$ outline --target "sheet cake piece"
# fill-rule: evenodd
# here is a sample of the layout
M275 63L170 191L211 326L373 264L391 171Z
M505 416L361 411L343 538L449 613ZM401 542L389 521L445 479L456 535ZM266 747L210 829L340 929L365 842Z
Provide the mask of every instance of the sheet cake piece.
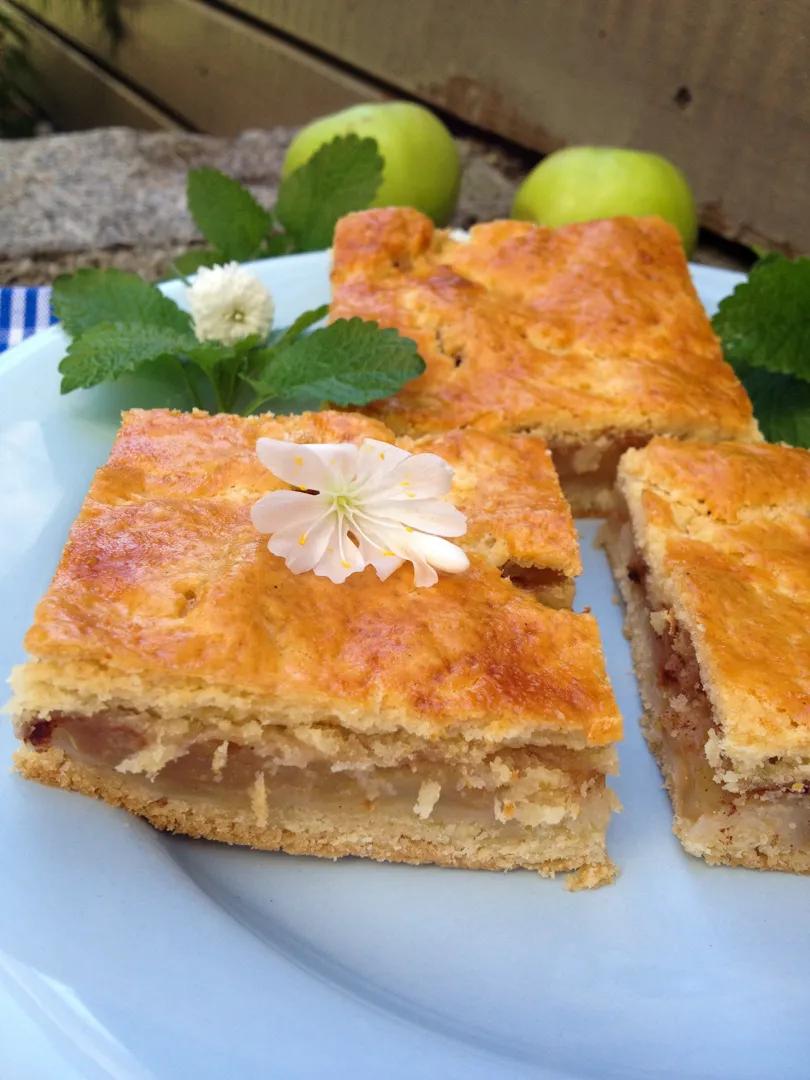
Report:
M615 800L604 779L615 767L621 724L604 667L595 619L546 606L502 573L504 559L524 566L574 537L555 485L523 488L540 505L523 530L515 522L512 442L473 431L431 446L458 462L459 503L468 505L470 569L418 590L406 566L381 583L370 568L338 585L310 573L294 576L250 524L250 507L263 493L283 486L259 462L253 449L260 435L302 442L393 440L393 434L373 419L342 412L248 418L138 410L127 413L108 462L96 476L25 643L32 658L13 674L15 727L24 744L16 760L23 775L94 795L141 815L159 828L259 848L334 857L352 854L387 860L495 869L578 870L580 883L596 883L610 876L604 834Z
M654 440L643 450L627 451L617 474L622 505L604 529L605 543L627 605L627 623L645 708L643 721L646 737L661 766L674 808L674 830L688 852L715 863L810 873L810 452L781 446Z
M399 329L415 340L428 370L390 399L374 404L370 411L399 433L422 434L471 425L484 430L541 435L549 444L566 493L576 514L601 513L611 508L616 464L624 449L645 444L654 434L711 439L759 440L759 434L746 392L726 362L691 282L679 237L673 228L659 218L616 218L550 229L512 220L473 226L467 238L434 228L429 219L411 209L391 208L350 214L337 224L334 247L332 318L357 316Z

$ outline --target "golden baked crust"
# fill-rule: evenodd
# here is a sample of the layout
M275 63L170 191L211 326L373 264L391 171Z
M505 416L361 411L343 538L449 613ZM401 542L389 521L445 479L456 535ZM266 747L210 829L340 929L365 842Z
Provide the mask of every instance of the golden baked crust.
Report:
M810 452L776 445L705 444L655 438L645 449L626 452L619 467L619 486L630 513L636 545L649 567L653 603L671 608L692 639L703 683L718 723L715 762L729 781L759 771L770 758L780 759L782 770L803 769L810 755Z
M126 414L108 464L99 471L72 531L51 587L39 607L25 643L33 657L82 672L82 684L104 703L111 685L122 676L158 684L164 694L187 695L190 710L201 687L273 706L275 723L300 723L321 715L352 729L405 730L428 736L453 728L495 739L556 738L574 745L603 745L619 738L622 724L604 671L596 622L591 616L545 609L503 577L487 559L472 549L469 572L445 576L431 589L416 589L406 568L381 583L369 569L339 586L310 574L292 575L250 525L249 508L262 493L282 485L256 462L253 447L260 434L301 441L392 437L373 420L342 413L253 418L136 410ZM496 521L492 535L502 537Z
M107 464L97 472L89 497L105 504L149 498L246 498L280 486L257 459L255 448L257 437L286 438L299 442L360 441L365 437L393 443L394 433L379 421L354 413L328 411L281 417L266 415L244 419L232 414L205 415L203 452L200 439L191 438L185 414L159 409L128 412ZM400 445L413 452L434 452L446 458L456 470L451 498L468 516L468 532L458 543L499 567L510 559L525 566L548 567L573 577L581 572L576 534L569 507L563 497L549 452L542 440L509 437L467 431L449 433L436 440L399 439Z
M260 436L304 443L359 442L366 437L393 443L394 435L384 424L356 413L326 411L279 417L269 414L247 418L227 413L212 415L196 410L190 414L167 409L135 410L125 412L107 463L97 471L87 500L111 505L158 500L183 501L214 499L238 501L284 486L273 478L256 456L256 441Z
M731 443L720 445L695 441L681 443L672 439L658 438L651 441L643 452L629 451L622 460L621 473L628 481L642 481L646 487L659 491L668 503L681 505L695 513L705 514L720 523L733 524L748 520L784 520L791 511L806 515L810 503L810 452L801 449L766 443L751 444Z
M524 567L548 567L567 576L577 576L582 570L575 527L548 450L543 440L534 437L493 434L469 429L416 439L400 438L399 445L414 452L435 453L449 462L455 470L452 493L453 502L467 515L468 530L462 542L468 551L475 551L499 567L510 561Z
M645 438L655 433L722 439L757 439L759 435L746 392L726 363L692 285L676 230L658 218L615 218L550 230L523 222L501 221L473 227L468 241L454 240L449 232L435 231L427 218L411 209L391 208L348 215L337 224L334 251L332 318L357 316L396 328L414 339L427 365L426 373L369 410L398 432L424 433L471 425L491 431L531 431L555 441L586 440L607 433Z

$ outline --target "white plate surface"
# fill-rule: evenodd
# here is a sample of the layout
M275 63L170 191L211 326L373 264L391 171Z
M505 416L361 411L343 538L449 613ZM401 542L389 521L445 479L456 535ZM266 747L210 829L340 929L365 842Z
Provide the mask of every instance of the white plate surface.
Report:
M616 787L625 808L610 828L610 850L622 873L613 887L577 894L529 873L493 874L259 854L161 835L120 811L0 773L0 1078L11 1080L100 1078L437 1077L751 1078L810 1073L810 881L792 876L710 868L684 854L670 832L670 808L637 727L638 699L605 557L590 547L596 523L581 525L586 571L578 586L577 606L591 605L600 622L611 676L627 728ZM8 352L0 363L0 677L24 657L20 643L95 469L107 456L122 405L168 403L131 382L60 398L56 368L66 341L54 327ZM328 258L321 253L256 264L276 296L280 324L328 298ZM731 273L694 267L695 281L709 309L737 282ZM0 734L0 756L8 762L14 742L5 723Z

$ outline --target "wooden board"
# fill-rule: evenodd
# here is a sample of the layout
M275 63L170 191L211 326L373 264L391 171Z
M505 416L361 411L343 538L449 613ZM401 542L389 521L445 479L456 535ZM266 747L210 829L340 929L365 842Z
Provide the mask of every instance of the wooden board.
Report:
M151 97L162 102L188 126L213 134L235 134L247 128L299 124L319 114L383 96L375 87L235 17L196 0L144 0L120 4L126 34L118 45L111 43L91 5L50 0L17 0L17 4L55 31L74 42L136 86L146 88Z
M4 0L0 0L0 10L14 17L27 35L29 45L27 54L36 74L35 99L51 120L60 127L74 130L100 126L125 126L146 130L169 130L177 127L177 123L166 114L110 75L58 37L19 13Z
M662 152L684 168L696 191L704 222L729 238L810 250L810 215L806 213L806 180L810 171L810 5L804 0L781 0L777 5L726 0L680 0L676 3L629 0L468 0L437 3L433 0L350 0L231 0L232 6L285 33L481 127L544 153L565 144L588 143L638 147Z
M805 0L780 0L779 6L730 0L565 0L407 0L228 0L227 11L204 0L120 0L127 34L118 46L110 44L92 5L73 0L13 0L109 70L185 125L212 133L232 134L245 128L299 123L354 103L394 95L413 96L477 126L544 153L566 144L605 144L657 150L683 167L695 189L704 223L730 239L810 252L810 216L805 211L804 180L810 173L810 4ZM105 98L78 94L63 106L82 126L107 122Z

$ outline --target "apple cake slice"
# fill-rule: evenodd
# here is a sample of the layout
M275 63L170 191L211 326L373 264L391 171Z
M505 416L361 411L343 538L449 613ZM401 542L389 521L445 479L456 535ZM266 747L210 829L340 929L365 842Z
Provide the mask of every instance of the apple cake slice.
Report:
M405 567L381 582L369 568L338 585L312 573L293 574L251 524L251 508L262 495L285 486L261 465L254 450L260 436L297 443L393 442L393 434L373 418L339 412L248 418L155 410L127 412L107 464L98 471L25 642L31 658L13 674L18 768L25 776L96 796L140 815L161 829L270 850L497 869L528 867L545 874L576 869L580 886L610 878L604 835L615 800L604 779L614 770L621 723L604 668L595 619L538 603L532 571L563 575L577 566L572 526L547 457L532 444L533 475L526 482L517 470L520 442L476 432L448 436L430 448L458 463L456 500L467 507L469 568L419 589ZM518 491L529 507L521 524L516 513ZM569 553L556 562L542 559L559 545Z
M647 740L661 767L674 809L674 830L688 852L714 863L810 873L810 451L765 444L682 442L661 438L622 457L618 475L619 506L604 528L603 538L626 604L626 619L644 706L643 725Z
M498 221L473 227L467 237L434 228L430 220L412 209L392 208L353 213L340 220L335 233L331 318L356 316L398 329L415 341L428 369L393 397L369 408L397 432L418 435L462 427L542 436L549 445L565 491L576 514L602 513L611 507L617 462L626 448L645 444L656 433L708 439L759 440L759 434L745 390L727 363L694 289L677 232L659 218L618 218L548 229L517 221Z

